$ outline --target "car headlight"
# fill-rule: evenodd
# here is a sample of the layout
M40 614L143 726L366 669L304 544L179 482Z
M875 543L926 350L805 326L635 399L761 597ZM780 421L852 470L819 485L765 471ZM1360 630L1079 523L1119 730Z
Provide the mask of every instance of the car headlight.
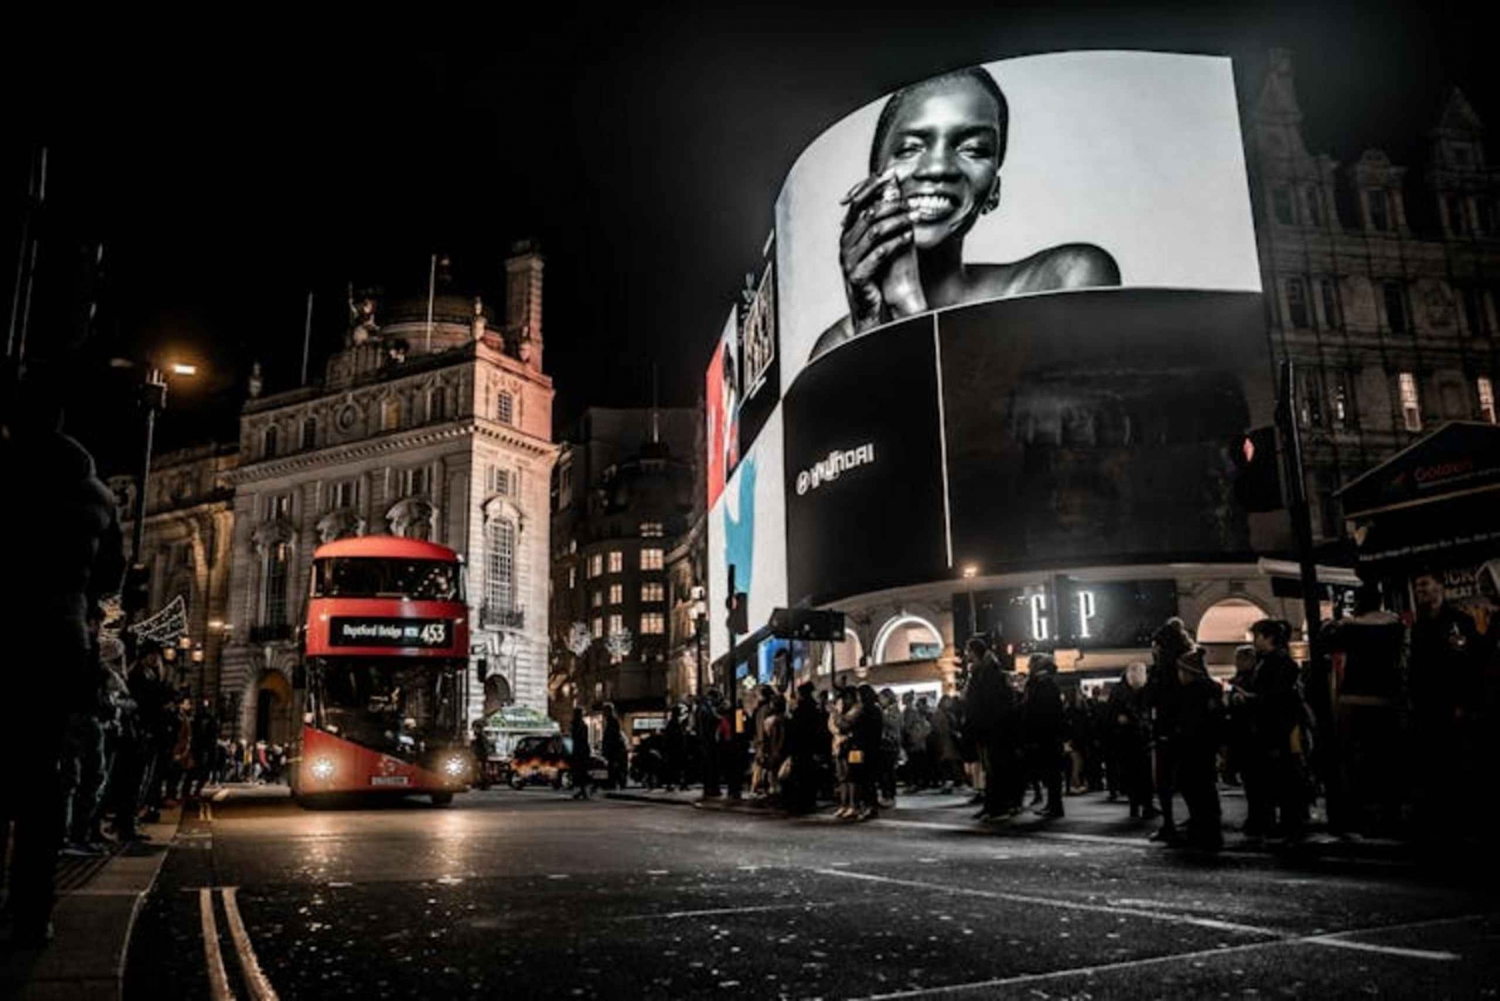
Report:
M455 756L449 758L444 762L443 769L446 775L450 777L458 777L464 774L467 769L466 763L462 757Z
M325 780L331 777L335 770L335 766L333 760L327 757L320 757L312 761L310 767L310 771L313 777L320 780Z

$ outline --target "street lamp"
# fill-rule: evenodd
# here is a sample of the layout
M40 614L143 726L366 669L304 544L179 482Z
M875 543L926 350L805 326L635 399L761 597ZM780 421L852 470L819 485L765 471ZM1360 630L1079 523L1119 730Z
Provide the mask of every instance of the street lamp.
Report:
M141 401L145 411L144 439L140 462L132 530L132 564L129 577L131 590L137 592L146 586L147 571L142 558L147 489L157 414L165 409L167 396L167 381L164 372L153 365L146 369L146 376L141 388ZM169 366L171 374L186 377L196 375L196 366L183 363L174 363ZM116 358L111 360L111 366L117 368L136 368L136 363L128 359Z
M964 564L962 571L962 576L966 582L966 590L970 621L970 638L977 633L977 617L972 582L977 576L979 568L975 563Z

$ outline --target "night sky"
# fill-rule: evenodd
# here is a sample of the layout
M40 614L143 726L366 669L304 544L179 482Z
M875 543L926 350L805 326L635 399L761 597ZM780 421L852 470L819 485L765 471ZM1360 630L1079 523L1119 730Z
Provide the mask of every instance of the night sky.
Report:
M545 308L546 365L557 386L559 427L586 406L649 403L652 363L660 365L662 403L692 404L715 336L747 270L757 267L781 179L802 147L838 117L904 83L956 65L1053 49L1111 47L1222 53L1237 57L1242 103L1257 83L1269 46L1293 48L1310 145L1346 163L1373 145L1416 167L1447 84L1462 85L1482 117L1496 122L1495 81L1476 24L1439 6L1356 5L1315 11L1237 5L1221 12L922 4L812 11L763 5L676 10L552 2L541 20L456 20L316 35L286 12L189 41L137 25L80 38L41 28L14 32L4 80L11 139L41 136L53 145L52 200L70 228L106 240L109 282L97 354L156 352L195 359L213 376L176 388L161 433L173 445L232 430L250 359L265 363L269 391L296 384L306 292L317 293L313 370L343 334L346 281L421 287L432 250L449 252L462 285L494 277L512 239L536 238L547 257ZM70 424L110 468L128 462L132 431L122 385L86 378ZM4 216L6 306L17 230ZM8 170L8 202L23 187Z

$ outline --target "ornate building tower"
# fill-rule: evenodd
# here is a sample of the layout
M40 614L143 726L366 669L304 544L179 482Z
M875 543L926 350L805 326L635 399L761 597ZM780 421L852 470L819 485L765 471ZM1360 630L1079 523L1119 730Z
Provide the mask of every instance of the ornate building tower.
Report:
M455 290L445 260L435 263L433 289L409 296L350 295L350 326L345 347L331 358L320 383L247 401L240 422L240 466L232 474L235 516L230 611L232 641L224 652L224 689L239 695L239 735L280 740L292 730L289 680L298 655L294 638L314 549L323 542L350 535L387 533L428 539L451 547L467 559L474 653L506 680L513 700L544 713L547 702L549 483L556 450L551 441L552 382L541 370L541 255L529 245L518 245L504 267L509 301L501 314L476 290ZM484 693L469 674L469 718L480 713Z

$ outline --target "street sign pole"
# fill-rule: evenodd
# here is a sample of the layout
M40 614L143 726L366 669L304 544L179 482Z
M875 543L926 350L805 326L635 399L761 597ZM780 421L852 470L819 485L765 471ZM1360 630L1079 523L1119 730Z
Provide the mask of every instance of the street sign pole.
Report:
M1296 537L1306 625L1305 638L1309 647L1309 656L1320 625L1321 614L1318 584L1312 546L1312 530L1305 484L1301 440L1296 415L1295 371L1291 359L1285 359L1280 364L1277 422L1280 427L1285 451L1285 475L1288 486L1288 507Z

